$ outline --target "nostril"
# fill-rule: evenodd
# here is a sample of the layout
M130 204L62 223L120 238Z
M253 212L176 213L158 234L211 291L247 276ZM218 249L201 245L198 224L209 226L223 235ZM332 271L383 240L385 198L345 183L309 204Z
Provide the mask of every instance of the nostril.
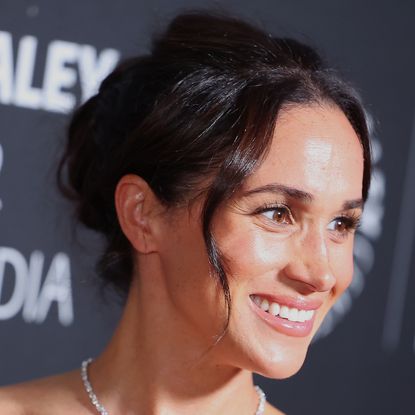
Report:
M314 291L321 292L326 292L332 290L336 283L336 279L334 275L327 266L323 266L317 262L314 263L310 266L306 266L302 261L293 261L284 268L283 275L295 285L297 290L304 292L310 292Z
M336 280L333 274L331 273L327 272L323 274L322 273L322 277L316 278L315 286L318 291L330 291L334 286L336 282Z

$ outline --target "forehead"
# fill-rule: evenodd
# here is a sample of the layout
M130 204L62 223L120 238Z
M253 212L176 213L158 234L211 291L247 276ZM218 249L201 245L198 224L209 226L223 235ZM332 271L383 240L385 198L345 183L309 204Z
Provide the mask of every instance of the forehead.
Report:
M274 134L269 152L263 162L254 174L248 178L244 187L260 186L275 182L303 190L317 197L347 199L358 198L362 197L363 159L363 151L358 137L350 123L342 111L333 105L316 105L309 106L295 106L281 112L276 122Z

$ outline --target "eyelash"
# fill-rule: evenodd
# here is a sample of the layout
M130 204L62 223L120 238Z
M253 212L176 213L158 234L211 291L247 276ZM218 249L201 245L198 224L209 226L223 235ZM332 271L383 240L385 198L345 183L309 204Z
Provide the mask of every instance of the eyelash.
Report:
M341 221L345 224L346 228L344 232L337 232L344 237L349 233L353 233L355 231L359 228L361 224L361 220L360 215L354 214L353 213L349 215L341 215L333 219L330 223L337 221ZM283 204L264 204L264 205L255 210L254 214L261 214L266 212L273 211L280 209L286 210L290 218L291 221L293 217L291 211L289 207ZM268 218L266 219L273 221L272 219ZM281 224L280 226L285 226Z
M288 206L287 206L283 204L264 204L264 205L255 210L254 214L260 214L271 211L275 211L279 209L285 209L289 215L290 219L292 219L292 216L291 211ZM272 221L272 219L266 218L268 219Z
M342 215L338 217L337 217L331 222L340 220L344 222L346 226L346 232L350 232L351 233L355 231L360 227L361 221L360 217L354 214L350 214L352 215Z

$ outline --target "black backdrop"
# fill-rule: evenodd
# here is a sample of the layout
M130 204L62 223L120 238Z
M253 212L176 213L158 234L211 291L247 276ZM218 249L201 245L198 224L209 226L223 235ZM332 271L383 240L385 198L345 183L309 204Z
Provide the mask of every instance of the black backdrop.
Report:
M100 239L82 229L73 230L69 205L59 197L54 186L53 174L69 111L92 92L97 83L120 58L145 51L151 35L179 10L212 6L245 17L275 33L296 37L317 46L331 63L358 87L374 119L375 178L362 228L356 240L355 261L356 269L352 286L336 305L312 346L303 369L292 378L282 381L258 379L272 403L291 414L415 414L415 289L413 260L415 224L415 143L414 120L415 94L415 2L401 0L393 3L385 0L367 1L298 0L294 1L238 0L212 4L194 0L160 0L151 2L87 0L79 2L0 0L0 378L0 384L8 384L68 370L78 366L83 358L97 355L109 338L119 318L121 309L110 295L102 297L93 270L94 260L100 249Z

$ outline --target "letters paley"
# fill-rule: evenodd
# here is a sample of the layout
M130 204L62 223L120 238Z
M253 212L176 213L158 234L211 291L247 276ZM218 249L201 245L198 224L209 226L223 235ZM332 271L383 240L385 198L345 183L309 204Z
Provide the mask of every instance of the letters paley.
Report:
M70 90L79 85L81 92L80 101L84 101L95 93L97 87L105 76L115 67L121 55L117 50L109 48L102 50L99 54L95 47L90 45L82 45L67 41L59 40L52 40L47 47L45 62L38 62L37 55L39 43L36 37L28 35L17 41L17 50L13 49L13 36L10 32L0 31L0 103L33 109L42 109L47 111L65 113L70 111L78 104L76 94ZM43 81L41 86L34 86L34 73L43 67Z

